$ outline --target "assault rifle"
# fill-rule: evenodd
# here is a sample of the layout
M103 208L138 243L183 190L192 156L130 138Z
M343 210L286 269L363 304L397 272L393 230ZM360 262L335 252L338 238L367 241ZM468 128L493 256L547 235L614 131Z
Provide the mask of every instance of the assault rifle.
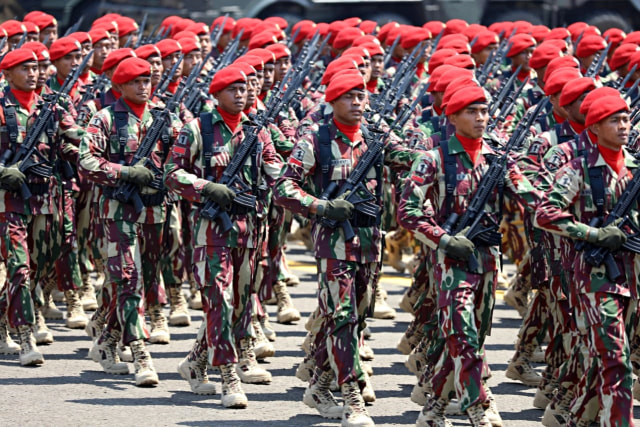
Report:
M211 46L211 51L217 50L217 45L224 31L224 28L229 17L228 12L224 17L223 21L219 24L215 25L210 34Z
M88 102L88 101L97 97L99 93L104 93L106 87L110 80L107 76L103 73L96 78L91 84L85 86L82 96L75 106L77 110L79 109ZM81 118L78 118L77 122L82 122Z
M534 110L529 112L519 123L504 148L504 153L493 160L479 182L478 187L466 210L461 216L456 213L451 213L442 227L449 235L453 236L467 229L464 236L478 245L489 246L500 245L502 235L498 232L499 224L492 220L485 210L486 204L498 183L504 180L508 157L511 151L520 146L529 133L531 126L550 99L546 97L539 102ZM469 272L478 272L478 261L472 253L468 261ZM485 219L491 223L487 227L482 224Z
M623 77L619 77L617 81L614 83L612 87L620 91L623 91L626 85L632 76L635 72L637 68L637 64L634 64L634 65L628 72L624 78Z
M144 13L143 19L138 31L137 36L138 34L137 40L133 48L135 49L142 45L144 31L147 23L148 17L148 13Z
M515 27L511 34L506 38L502 40L492 56L485 62L486 68L483 66L483 71L478 78L479 82L483 87L489 77L489 76L494 77L508 52L512 48L513 44L511 40L516 33L517 29Z
M585 73L585 77L595 78L599 73L602 66L607 58L608 53L611 48L612 44L613 43L609 43L604 50L599 51L596 55Z
M183 55L180 55L177 61L171 69L165 70L161 77L160 81L151 95L150 99L157 95L163 97L169 85L179 66L183 60Z
M425 62L428 63L431 58L431 57L436 50L444 34L444 31L440 31L431 45L431 49L429 53Z
M487 128L487 132L490 133L494 130L498 123L503 122L511 111L515 102L521 94L523 89L529 80L528 76L523 83L514 90L515 80L522 66L519 66L517 69L508 80L497 96L493 99L489 106L489 119L490 121ZM499 109L500 113L499 116L495 117Z
M65 37L73 33L78 31L78 30L82 24L84 19L84 16L80 16L80 17L76 23L72 26L69 27L64 34L63 37Z
M50 178L53 173L53 168L48 159L37 149L40 143L40 139L43 133L48 130L51 121L55 119L54 115L58 106L60 99L67 96L78 79L82 71L92 56L92 51L85 58L80 65L76 67L68 74L59 91L51 96L45 101L37 118L27 133L23 141L14 154L10 148L4 152L0 160L1 166L18 164L18 168L24 175L31 174L45 178ZM23 200L27 200L31 198L32 194L26 182L23 183L19 191Z
M393 52L399 43L402 35L398 35L386 53L384 59L384 68L386 69L388 66L393 54Z

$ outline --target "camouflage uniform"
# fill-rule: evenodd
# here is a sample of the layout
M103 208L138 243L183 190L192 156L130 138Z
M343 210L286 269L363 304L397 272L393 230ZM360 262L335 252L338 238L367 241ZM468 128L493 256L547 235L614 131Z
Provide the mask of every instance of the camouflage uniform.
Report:
M466 264L447 257L443 250L437 250L441 237L447 233L439 226L446 220L444 164L440 147L426 153L413 165L411 178L407 180L398 210L398 222L415 233L416 238L432 249L432 258L434 283L438 285L439 324L446 341L445 350L441 359L442 366L436 371L432 380L433 392L438 398L451 399L457 394L463 411L488 399L482 384L484 340L491 327L491 320L495 297L496 276L499 266L499 251L497 247L476 247L474 252L479 264L479 272L473 273L469 272ZM487 156L495 153L485 141L482 147L482 154L474 166L456 137L452 136L449 142L449 153L456 158L457 184L453 194L452 212L464 212L483 174L488 167ZM515 165L513 159L509 159L505 188L512 195L527 204L535 199L537 193ZM497 213L497 189L491 201L489 212Z

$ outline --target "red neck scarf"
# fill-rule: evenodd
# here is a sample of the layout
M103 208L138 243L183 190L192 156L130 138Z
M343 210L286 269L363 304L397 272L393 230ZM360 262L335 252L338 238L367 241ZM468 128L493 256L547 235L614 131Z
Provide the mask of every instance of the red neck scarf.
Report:
M434 112L439 116L441 116L443 111L445 111L442 108L437 106L438 105L433 104L432 107Z
M526 78L530 76L530 71L526 71L523 70L517 75L517 79L521 82L523 82ZM515 72L517 68L512 68L512 72Z
M112 87L111 90L113 94L116 99L116 100L120 98L122 95L122 94Z
M573 130L575 130L577 134L581 134L584 130L585 129L585 125L574 122L570 120L569 119L569 123Z
M93 72L98 75L102 74L102 70L100 69L94 68L96 67L91 66L90 69Z
M20 105L22 107L31 112L35 99L35 91L24 91L17 89L9 89L14 96Z
M234 135L241 121L241 113L237 114L232 114L227 112L220 107L216 107L218 112L223 119L225 123Z
M243 112L247 115L253 111L257 110L257 98L252 105L244 109Z
M587 128L587 133L591 142L593 143L597 143L598 139L597 135L596 135L593 133L588 129Z
M624 153L622 148L616 151L598 144L598 149L603 158L608 165L619 175L621 171L624 166Z
M130 101L124 98L121 98L124 102L139 119L141 119L143 115L146 108L146 103L141 104L137 104Z
M88 80L89 76L89 72L85 72L87 73L84 73L79 76L79 80L83 82L83 84L86 84Z
M76 81L69 92L69 94L71 97L75 96L77 90L78 82L79 81ZM56 79L60 86L62 86L64 83L65 79L62 79L62 80L57 76L56 75Z
M379 78L371 78L369 82L367 82L366 88L368 92L373 93L375 93L377 87L378 79Z
M425 66L424 62L419 62L416 68L416 73L415 73L418 78L421 78L423 75L424 74Z
M352 125L348 125L338 122L334 116L333 121L336 126L344 135L348 137L351 142L361 141L362 137L359 133L360 129L360 124Z
M475 165L479 159L479 156L482 150L482 138L472 139L464 137L457 133L456 132L455 136L461 143L466 152L469 156L474 164Z
M562 123L566 120L565 118L559 115L554 111L552 111L553 116L557 123L561 124Z
M261 92L258 96L258 100L259 99L264 102L264 100L267 95L268 91L263 91L265 92Z
M173 82L173 81L169 83L168 87L168 91L174 95L180 82L180 79L176 80L178 81Z

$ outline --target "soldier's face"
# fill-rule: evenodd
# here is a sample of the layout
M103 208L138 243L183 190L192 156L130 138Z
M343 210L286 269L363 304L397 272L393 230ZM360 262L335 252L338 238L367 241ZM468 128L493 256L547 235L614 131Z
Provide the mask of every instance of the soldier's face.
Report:
M163 71L163 64L159 55L153 55L146 60L151 66L151 83L153 87L157 86L160 82Z
M26 42L34 42L39 41L39 33L33 32L29 33L28 33L26 38Z
M195 50L184 56L183 65L184 63L182 75L187 77L191 72L195 65L202 60L202 54L200 50Z
M478 66L484 64L490 55L492 51L496 50L498 46L497 43L494 43L489 45L478 53L472 53L471 55L472 57L475 61Z
M275 66L273 63L269 63L264 65L264 80L263 84L262 89L263 92L267 91L274 85Z
M563 107L567 113L567 118L571 121L580 124L584 124L585 120L585 114L580 113L580 107L582 103L588 92L585 92L577 99L573 102Z
M620 112L610 116L591 126L592 132L598 136L598 144L611 149L617 150L626 145L629 137L630 123L629 114L626 112Z
M275 81L278 82L282 80L287 72L291 66L291 64L290 57L284 57L277 60L275 66Z
M212 47L211 44L211 40L209 34L206 34L198 36L202 50L202 55L206 55L210 52Z
M256 76L258 83L259 88L258 89L258 94L262 92L262 88L264 84L264 71L262 70L257 70L256 72Z
M58 39L58 30L57 25L51 25L40 31L39 38L42 43L46 39L47 39L47 43L46 44L47 48L50 48L51 44Z
M247 102L247 84L239 82L238 83L234 83L217 92L213 96L218 102L218 106L230 114L238 114L243 111Z
M175 52L162 58L162 61L164 69L171 69L174 65L179 59L181 55L181 52ZM172 81L176 81L182 75L182 71L184 63L183 60L177 68L176 72L172 78Z
M51 62L48 60L44 61L42 61L38 62L38 73L37 86L35 87L39 88L43 87L46 83L48 76L47 72L48 72L49 67L51 66Z
M221 35L221 36L219 40L218 39L218 44L217 49L218 47L219 52L222 52L224 50L231 40L232 36L232 31L228 31Z
M335 119L341 123L348 125L355 125L360 123L363 115L367 100L367 95L365 90L357 89L353 89L330 102L334 112Z
M10 50L12 50L16 49L17 45L20 41L22 37L22 32L21 34L15 35L13 36L8 39L8 43Z
M529 61L533 53L534 47L530 47L515 55L511 57L512 65L514 69L521 65L522 65L522 72L526 72L531 70L529 66Z
M245 109L251 107L256 102L257 96L260 92L261 88L258 77L255 75L248 76L247 89L247 99Z
M117 86L121 91L123 98L135 104L143 104L147 102L150 96L151 90L151 80L150 76L140 76L128 82Z
M479 103L475 104L471 104L455 114L448 116L450 121L455 127L457 133L464 137L474 139L481 138L487 125L488 119L488 107L486 103Z
M65 79L69 74L73 67L77 66L81 63L82 59L82 55L79 50L70 53L60 58L53 62L57 70L57 77L61 79Z
M25 62L14 67L4 71L5 76L11 88L23 91L31 91L36 89L38 78L38 63L35 61L28 61L30 62Z
M372 78L376 79L381 77L384 70L384 56L382 55L374 55L371 59L371 78Z
M360 67L359 68L360 72L362 73L366 83L369 81L371 77L371 60L368 58L364 58L364 65Z
M92 60L92 64L94 68L101 69L105 59L112 50L112 42L110 38L106 38L97 42L93 45L94 53Z

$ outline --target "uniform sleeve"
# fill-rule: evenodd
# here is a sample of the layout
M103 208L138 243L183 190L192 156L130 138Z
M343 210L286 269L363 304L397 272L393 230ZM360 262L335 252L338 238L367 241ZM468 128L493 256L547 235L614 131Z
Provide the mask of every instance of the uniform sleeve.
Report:
M305 216L309 216L309 208L311 204L318 200L317 197L309 193L303 189L306 180L314 173L316 165L316 160L314 150L313 139L315 134L309 134L299 139L295 145L292 153L287 162L283 173L281 177L277 179L274 189L274 198L275 203L291 211Z
M72 115L58 107L59 126L58 127L58 137L62 139L60 146L61 148L61 157L65 160L71 161L77 164L79 157L79 147L86 132L83 128L76 124ZM66 147L68 153L63 153Z
M109 141L109 137L111 129L111 120L107 110L102 110L93 117L81 142L79 152L79 172L86 178L101 185L118 186L122 166L117 163L109 162L106 157Z
M385 143L385 164L391 167L391 169L398 173L409 170L412 166L415 160L416 160L420 157L420 153L409 148L401 143L403 142L395 135L391 134Z
M513 157L509 157L507 161L507 172L505 178L505 183L510 191L510 195L529 211L534 212L538 203L542 197L542 195L539 191L535 189L529 180L523 173L518 165L517 154Z
M263 160L262 168L264 172L267 183L270 187L274 186L277 179L280 175L284 166L282 159L278 154L270 137L270 133L264 128L260 133L260 137L263 143L262 162Z

